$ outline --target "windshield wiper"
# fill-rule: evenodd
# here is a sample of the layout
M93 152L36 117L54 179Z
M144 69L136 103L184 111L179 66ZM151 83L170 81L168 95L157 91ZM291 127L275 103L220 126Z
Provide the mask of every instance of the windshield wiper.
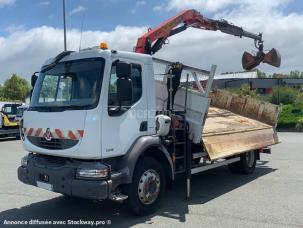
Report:
M67 109L83 109L90 105L91 104L86 104L84 105L71 105L63 106Z
M66 110L64 106L33 106L35 107L31 107L27 110L30 111L46 112L61 112Z
M47 112L62 112L66 110L81 109L85 109L89 104L87 105L73 105L57 106L36 106L29 108L29 111Z

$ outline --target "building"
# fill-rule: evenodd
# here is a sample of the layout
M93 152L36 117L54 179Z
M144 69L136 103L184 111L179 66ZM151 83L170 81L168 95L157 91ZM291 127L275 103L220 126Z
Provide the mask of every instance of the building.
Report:
M295 88L298 88L303 87L303 79L281 78L227 78L225 79L215 79L213 83L213 88L223 89L232 88L238 88L245 84L249 85L251 89L256 90L260 93L262 94L262 93L266 94L271 93L271 92L274 87L283 86L287 86Z

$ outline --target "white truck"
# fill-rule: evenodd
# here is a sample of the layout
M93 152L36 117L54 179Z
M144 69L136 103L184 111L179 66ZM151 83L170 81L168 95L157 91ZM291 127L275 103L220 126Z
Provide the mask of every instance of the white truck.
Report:
M109 50L104 43L100 47L90 48L76 52L63 52L53 59L48 60L42 67L38 78L33 77L34 87L31 103L21 122L21 136L24 148L30 153L24 157L18 170L18 179L24 183L71 196L97 200L110 199L120 202L126 200L133 211L139 215L145 215L155 211L159 204L167 186L172 184L176 175L186 174L187 197L190 198L190 179L193 174L224 165L229 165L231 171L248 174L253 172L260 153L270 151L268 146L279 143L275 128L280 108L274 105L254 100L248 97L238 97L228 92L212 90L212 82L216 67L212 66L210 71L154 58L147 54Z

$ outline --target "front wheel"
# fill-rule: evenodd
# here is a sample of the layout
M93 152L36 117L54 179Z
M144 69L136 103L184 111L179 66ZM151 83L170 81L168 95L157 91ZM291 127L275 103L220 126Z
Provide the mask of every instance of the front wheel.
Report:
M240 161L237 161L239 162L229 164L228 166L231 172L234 173L250 174L254 172L256 166L257 156L257 152L255 151L248 151L250 152L243 153L240 157Z
M133 182L127 186L128 204L130 208L136 215L143 216L150 214L156 211L159 206L161 199L164 194L165 190L166 182L164 171L161 165L158 161L154 159L149 157L145 157L139 161L135 169L133 178Z

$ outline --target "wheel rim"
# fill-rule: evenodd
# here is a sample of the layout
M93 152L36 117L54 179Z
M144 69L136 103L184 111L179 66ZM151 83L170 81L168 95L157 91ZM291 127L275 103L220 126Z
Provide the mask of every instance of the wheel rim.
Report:
M138 194L140 201L144 204L151 204L156 201L160 192L160 177L157 171L153 170L154 169L149 169L143 173L139 181L138 190Z
M254 151L253 151L246 153L246 158L248 167L251 167L249 168L253 167L255 159L255 155Z

